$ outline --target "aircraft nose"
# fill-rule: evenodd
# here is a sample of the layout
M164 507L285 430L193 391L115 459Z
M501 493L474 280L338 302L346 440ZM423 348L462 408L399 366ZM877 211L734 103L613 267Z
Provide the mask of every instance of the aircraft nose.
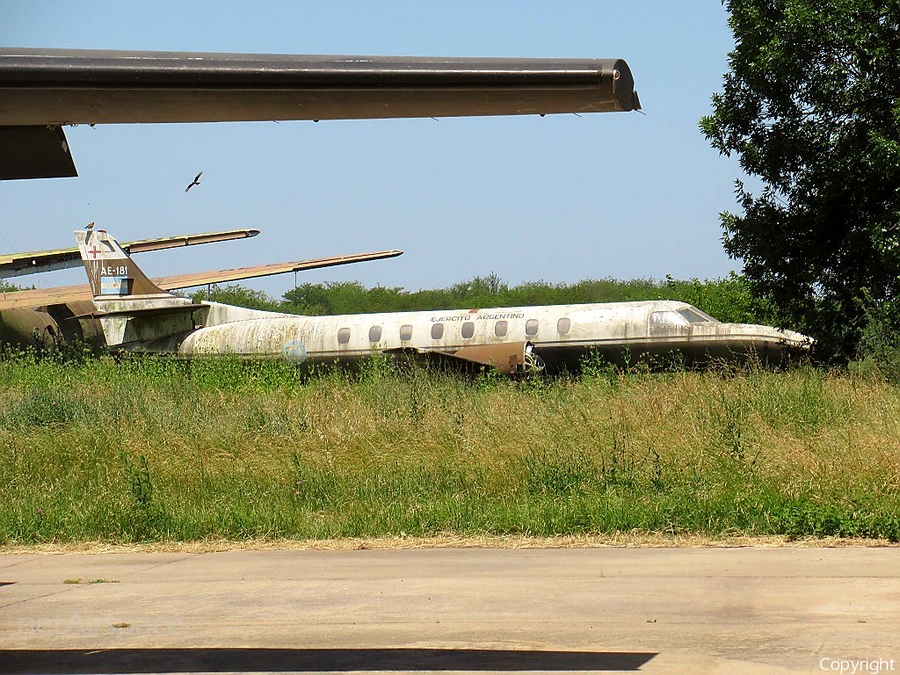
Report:
M808 350L812 348L816 341L814 338L792 330L783 330L780 331L783 335L786 342L791 346Z

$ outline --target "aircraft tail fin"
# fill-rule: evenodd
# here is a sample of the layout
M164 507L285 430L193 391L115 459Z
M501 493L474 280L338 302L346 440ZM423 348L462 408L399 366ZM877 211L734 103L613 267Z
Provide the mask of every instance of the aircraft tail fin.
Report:
M75 230L75 237L89 279L95 312L92 317L100 320L107 346L114 349L135 348L163 339L185 334L198 326L197 315L209 310L205 306L193 304L189 299L177 296L166 291L149 279L112 236L104 230Z
M104 230L76 230L75 234L82 260L86 269L93 296L107 298L120 298L128 296L170 295L151 281L111 235Z

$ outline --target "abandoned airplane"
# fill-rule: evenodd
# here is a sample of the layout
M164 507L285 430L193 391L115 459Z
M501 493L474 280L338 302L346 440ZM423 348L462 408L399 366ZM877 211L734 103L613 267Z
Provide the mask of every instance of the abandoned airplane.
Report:
M753 352L766 359L777 358L789 351L808 352L813 340L796 332L755 325L722 323L691 306L677 301L657 301L329 316L302 316L245 309L212 302L196 302L168 293L149 279L108 232L79 230L75 233L90 282L95 310L89 317L99 321L106 344L111 350L177 354L185 357L225 355L259 359L282 359L300 364L335 362L350 364L377 354L411 355L463 365L482 364L508 374L542 369L577 368L584 356L593 350L614 361L626 350L635 356L679 351L689 363L714 357L731 358Z
M0 292L0 345L12 345L18 347L45 346L82 341L103 346L105 342L100 322L90 318L95 311L91 286L81 285ZM153 284L163 292L266 276L355 263L398 256L403 251L389 250L261 265L202 273L192 273L153 279ZM76 264L83 264L82 253L78 247L0 256L0 278L30 274L69 267L73 255ZM192 235L183 235L130 242L121 247L130 253L152 251L256 236L260 231L250 229Z

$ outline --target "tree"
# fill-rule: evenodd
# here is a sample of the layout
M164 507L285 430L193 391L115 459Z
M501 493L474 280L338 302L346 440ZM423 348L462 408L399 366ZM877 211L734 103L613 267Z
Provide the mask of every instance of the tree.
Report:
M210 300L221 303L242 307L267 311L281 311L280 304L264 292L252 289L236 284L230 284L223 287L214 284L210 289L200 289L191 294L191 298L195 303L205 300Z
M713 113L700 121L701 131L723 155L737 154L743 171L761 181L763 187L755 196L738 180L735 188L743 214L722 213L723 241L730 256L744 260L744 271L756 291L776 302L782 321L820 338L820 353L836 358L853 356L866 315L859 301L866 292L877 303L898 299L900 268L900 1L891 0L725 0L735 41L722 91L713 96Z

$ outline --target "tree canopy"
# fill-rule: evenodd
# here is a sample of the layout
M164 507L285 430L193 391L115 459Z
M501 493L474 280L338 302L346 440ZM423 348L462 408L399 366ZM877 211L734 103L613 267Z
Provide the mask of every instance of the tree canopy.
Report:
M744 272L756 290L777 304L782 321L819 337L826 356L852 357L866 314L860 302L863 295L878 303L896 302L900 288L900 7L898 0L724 0L735 39L722 91L713 95L713 113L702 119L699 126L712 145L725 155L737 154L742 170L762 184L755 193L738 180L736 192L743 214L723 213L724 245L730 256L744 260Z
M309 315L436 310L632 301L667 299L683 301L699 308L725 322L771 324L775 319L771 305L758 299L744 278L733 273L727 278L701 281L697 279L679 280L668 277L663 281L644 279L624 280L610 279L590 279L571 284L553 284L539 281L510 286L494 274L461 282L444 289L425 289L416 291L378 286L367 288L357 282L307 283L288 291L280 302L259 291L254 291L238 285L213 286L208 299L250 308ZM207 299L207 289L201 289L192 296L195 302Z

